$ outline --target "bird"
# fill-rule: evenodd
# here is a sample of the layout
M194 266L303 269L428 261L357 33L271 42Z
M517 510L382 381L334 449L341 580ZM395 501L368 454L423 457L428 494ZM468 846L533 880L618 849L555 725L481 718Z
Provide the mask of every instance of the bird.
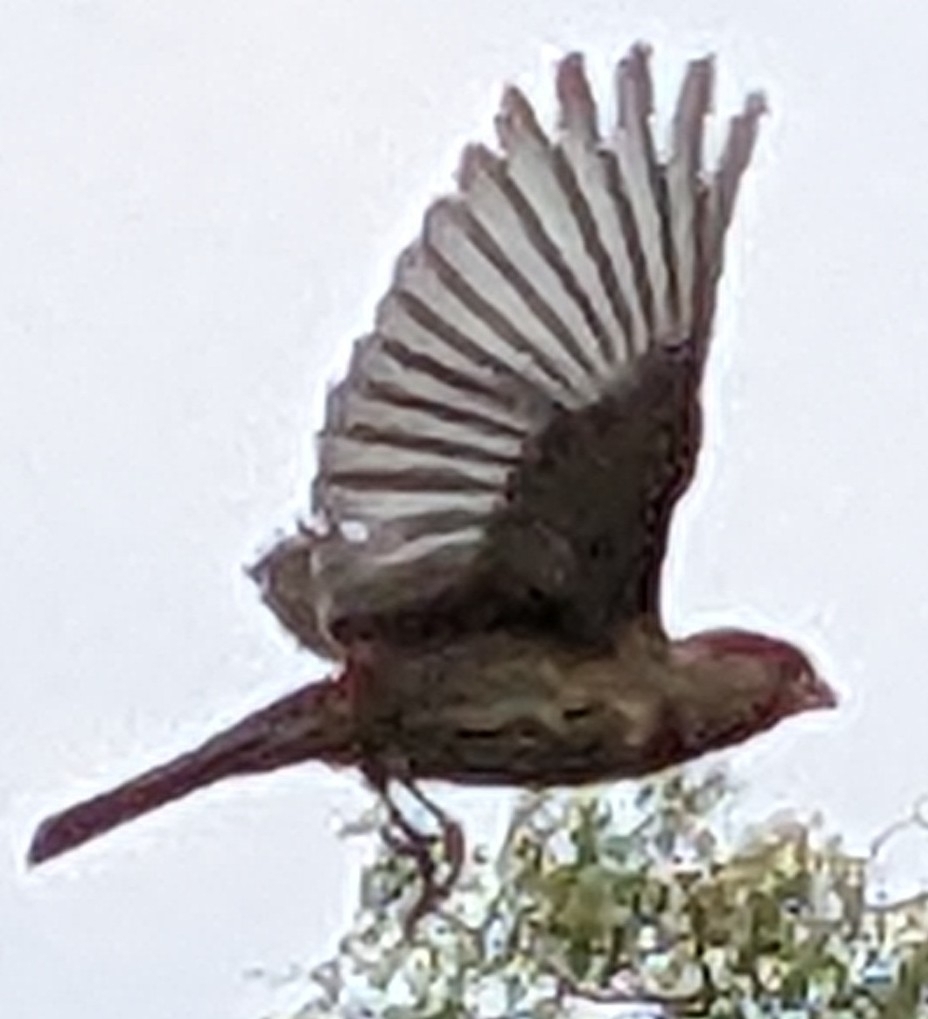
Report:
M777 637L731 627L673 637L661 621L661 577L673 511L694 476L702 437L701 395L726 236L767 105L761 93L749 93L713 163L704 154L707 123L713 111L714 58L688 62L663 145L655 140L650 48L638 42L614 66L614 114L605 130L581 54L569 53L555 65L556 123L548 134L522 91L506 86L495 121L497 145L469 144L462 151L454 191L429 204L419 237L401 254L368 334L355 341L344 377L328 391L307 518L279 540L249 569L264 602L301 647L330 663L332 671L214 735L194 750L41 822L28 851L30 863L46 861L142 814L217 781L313 761L359 770L388 806L392 844L415 857L426 887L421 909L447 891L460 868L464 834L419 787L426 780L542 789L632 780L737 744L805 711L836 707L837 696L804 651ZM434 875L433 842L396 805L399 787L410 790L438 821L451 873L442 885Z

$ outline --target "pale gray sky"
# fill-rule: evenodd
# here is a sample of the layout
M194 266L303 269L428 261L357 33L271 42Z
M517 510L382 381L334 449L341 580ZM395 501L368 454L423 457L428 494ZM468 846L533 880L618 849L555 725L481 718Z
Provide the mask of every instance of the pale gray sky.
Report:
M734 231L708 390L709 442L698 483L675 527L667 610L679 632L728 620L802 640L848 697L841 714L798 722L733 755L748 785L746 813L785 803L818 807L862 840L928 788L924 635L928 620L928 259L928 18L915 3L832 0L613 0L438 3L412 0L268 1L5 0L0 5L0 562L0 719L0 1014L42 1019L256 1019L284 999L242 977L250 966L280 971L318 956L341 930L355 894L358 858L333 836L334 821L368 803L356 778L309 767L214 789L118 832L49 868L25 874L20 859L38 816L167 757L321 669L280 634L238 568L303 507L320 399L355 335L365 330L398 250L413 234L426 201L447 187L462 142L489 138L500 83L513 78L549 107L551 63L564 48L585 49L597 76L635 39L653 42L660 95L667 98L688 56L718 53L724 113L751 87L764 86L772 106ZM506 806L505 792L464 795L483 817Z

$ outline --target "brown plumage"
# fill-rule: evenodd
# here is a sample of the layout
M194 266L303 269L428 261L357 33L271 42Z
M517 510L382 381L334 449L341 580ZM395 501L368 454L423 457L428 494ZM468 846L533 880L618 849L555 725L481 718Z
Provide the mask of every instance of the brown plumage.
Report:
M330 392L313 491L314 524L279 543L252 570L268 606L305 647L339 663L333 679L311 684L212 738L193 752L42 823L29 852L34 863L59 854L115 826L213 781L311 760L358 767L378 789L426 778L543 787L632 778L741 741L793 714L836 702L803 653L775 638L726 629L671 641L659 621L659 580L673 507L693 476L702 431L699 398L726 232L764 104L754 95L732 122L716 170L703 168L702 138L712 92L712 62L693 61L682 86L666 157L658 159L651 136L651 90L647 51L639 45L617 66L618 124L604 140L579 56L568 56L558 67L559 126L553 141L542 132L526 99L506 89L497 125L502 154L471 145L462 157L458 192L429 208L421 238L402 255L371 334L358 341L345 379ZM392 819L431 881L429 857L388 797ZM456 830L445 823L449 847L459 856Z

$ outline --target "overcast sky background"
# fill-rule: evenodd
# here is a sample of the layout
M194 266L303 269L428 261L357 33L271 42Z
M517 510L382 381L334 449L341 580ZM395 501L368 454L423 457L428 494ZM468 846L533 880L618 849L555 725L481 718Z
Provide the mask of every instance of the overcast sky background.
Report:
M500 84L513 79L550 111L551 67L559 51L583 48L599 81L630 42L649 39L664 112L686 57L718 53L722 112L731 112L747 88L765 87L772 107L733 231L707 392L709 431L702 472L676 523L666 593L668 618L678 633L725 621L801 640L847 696L841 714L798 721L732 756L744 781L747 816L787 803L818 807L862 843L928 789L926 626L928 622L928 102L928 18L918 4L724 0L401 2L397 0L198 0L158 4L128 0L1 0L0 18L0 1014L38 1019L256 1019L295 993L244 978L251 966L278 972L321 956L348 920L362 846L345 847L334 827L370 802L355 778L311 766L213 789L121 831L46 869L25 873L21 855L38 817L184 749L214 729L321 672L279 632L239 569L303 508L322 396L389 279L393 257L414 234L426 201L448 188L461 144L490 138ZM507 793L438 793L482 829L508 803ZM914 861L903 880L921 880Z

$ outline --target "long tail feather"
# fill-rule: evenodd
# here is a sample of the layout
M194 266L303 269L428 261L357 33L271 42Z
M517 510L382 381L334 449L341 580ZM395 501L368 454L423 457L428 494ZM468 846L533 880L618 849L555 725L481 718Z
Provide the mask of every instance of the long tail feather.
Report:
M212 783L231 776L261 772L312 759L335 764L356 764L351 718L343 688L336 680L311 684L254 713L205 742L200 747L110 790L45 819L37 829L28 852L28 861L35 865L76 847L116 827Z

